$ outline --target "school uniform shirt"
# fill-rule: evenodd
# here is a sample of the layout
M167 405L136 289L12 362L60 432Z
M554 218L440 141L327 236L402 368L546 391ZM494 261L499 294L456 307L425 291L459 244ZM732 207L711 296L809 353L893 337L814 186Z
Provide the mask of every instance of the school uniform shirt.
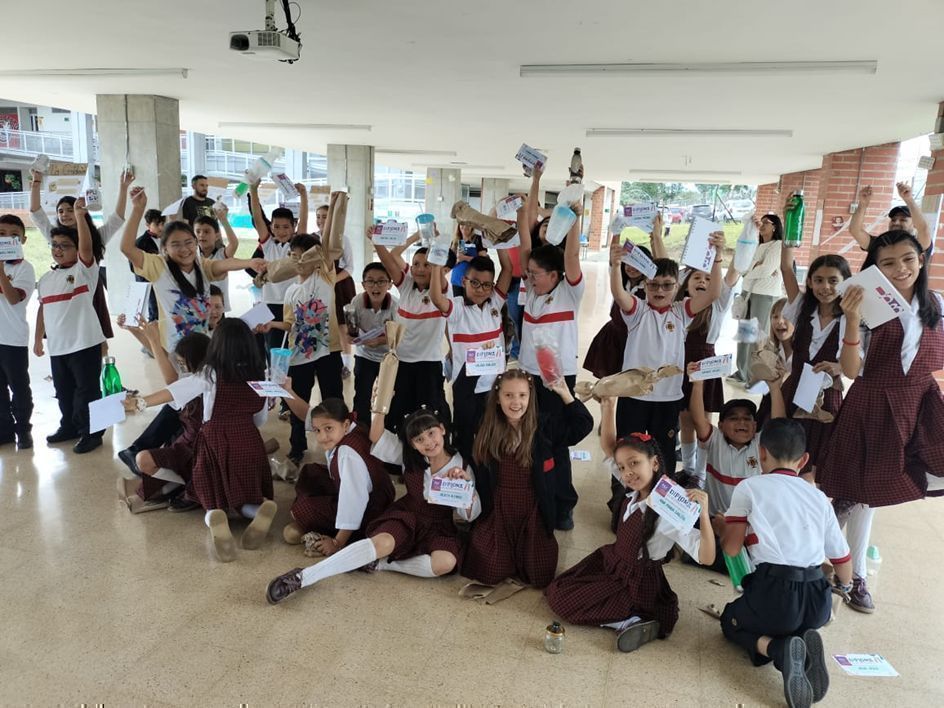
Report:
M355 297L354 302L360 336L383 325L388 321L393 320L400 301L388 293L381 304L380 309L374 310L371 305L369 296L365 293ZM374 362L380 362L389 350L389 346L385 343L372 346L356 345L355 355Z
M504 348L503 326L501 311L506 299L506 294L494 290L488 299L480 306L473 304L464 297L454 297L449 299L449 311L446 315L449 331L452 365L450 382L454 382L470 358L473 362L476 349L487 349ZM496 378L497 375L478 375L474 393L482 393L490 390Z
M124 218L113 212L98 229L100 235L102 239L103 244L107 245L111 238L123 228L125 222ZM33 224L42 234L47 242L51 244L51 232L53 225L45 211L41 209L30 213Z
M582 273L578 281L570 282L565 276L551 292L541 295L536 294L530 281L523 277L522 282L526 292L523 317L521 343L519 351L519 367L534 376L540 375L535 346L535 336L547 335L557 344L563 375L577 375L578 335L577 318L586 283Z
M167 390L172 395L171 407L178 411L183 409L189 402L198 396L202 396L203 410L203 423L210 421L212 414L216 396L216 383L212 374L199 373L181 376L178 380L168 385ZM268 416L268 408L265 404L266 399L260 397L260 410L253 415L253 423L260 428L265 424Z
M98 283L99 269L97 263L86 264L79 260L69 268L55 268L43 275L37 286L39 300L43 307L44 326L47 338L47 349L50 356L60 356L77 352L102 343L105 339L99 319L92 303L92 297Z
M760 243L755 252L751 268L742 276L743 280L742 288L745 293L770 296L780 298L783 293L783 285L780 267L782 240L772 240L765 243ZM753 264L759 264L755 268Z
M903 331L903 336L901 348L901 362L903 374L907 375L917 355L924 329L923 325L918 315L920 302L917 297L913 297L910 307L899 315ZM860 327L860 355L862 363L859 375L862 374L871 338L871 331L863 323ZM940 308L944 311L944 299L938 292L931 292L930 296L936 298ZM840 353L843 346L840 341Z
M407 267L395 284L400 294L399 304L397 309L396 320L404 325L405 329L397 353L399 361L408 363L441 361L446 321L440 310L432 303L428 290L422 290L417 287ZM443 294L447 292L444 286Z
M263 302L272 305L285 303L285 294L293 284L292 280L276 283L264 282L262 290ZM267 261L271 262L289 257L290 253L289 242L280 243L271 236L260 244L263 258Z
M735 490L725 516L726 523L749 523L757 540L750 546L750 556L755 564L766 563L803 568L821 565L826 558L834 565L851 560L849 547L839 527L833 507L823 492L797 476L796 472L783 469L744 480Z
M334 308L334 288L333 275L329 281L314 272L305 281L292 283L285 295L283 321L291 325L287 345L292 351L290 365L294 366L316 361L331 352L332 313Z
M29 327L26 316L26 310L28 302L36 286L35 272L32 266L27 260L5 261L2 265L13 289L19 292L22 298L17 304L11 305L0 287L0 345L23 347L29 347Z
M380 439L371 446L371 455L385 463L405 469L403 461L403 447L399 437L388 430L384 430ZM465 470L471 478L473 486L475 482L474 472L471 466L467 465L460 454L456 453L447 461L448 462L433 472L426 459L427 465L424 471L423 492L423 500L429 501L428 491L431 486L432 478L445 476L448 471L457 467ZM460 518L469 522L473 521L481 514L482 506L478 494L474 492L472 507L467 509L455 508L454 513Z
M220 279L212 281L212 284L218 287L222 293L224 305L224 312L231 312L232 309L229 291L229 286L228 273L224 273ZM207 259L213 261L219 261L226 260L225 248L216 248L213 252Z
M665 557L676 543L692 558L697 558L700 548L700 531L694 527L688 530L681 530L675 527L660 516L657 521L653 535L647 542L646 547L650 560L657 561ZM630 500L621 518L622 522L626 522L632 514L640 510L644 514L648 506L645 499L638 500L638 492L627 489L625 496ZM604 465L618 482L622 484L620 473L615 461L611 456L604 460ZM637 560L643 557L641 548Z
M157 301L159 312L159 325L165 350L171 352L178 341L183 337L193 332L208 333L209 303L209 286L214 275L213 262L208 259L199 259L190 273L183 273L184 277L195 287L197 283L197 270L202 269L204 290L192 299L181 292L179 286L172 276L164 257L154 254L144 254L142 268L135 268L135 274L141 276L152 284L152 290Z
M685 339L688 328L694 316L690 308L690 297L664 308L654 308L646 301L632 297L632 310L621 312L628 331L625 345L622 370L645 367L657 369L665 365L675 365L685 371ZM684 377L680 375L659 380L650 394L631 397L639 400L654 402L676 401L683 397L682 388Z
M722 281L722 288L720 297L711 303L711 316L705 343L713 345L716 344L720 336L723 325L732 305L734 297L734 290L726 282Z
M812 335L809 348L809 359L811 360L818 354L824 343L835 327L839 327L840 336L844 333L846 320L845 315L832 319L823 329L818 312L818 308L815 308L810 317L810 322L812 329ZM800 310L803 299L803 292L799 292L793 301L783 307L782 316L792 322L796 328L799 322ZM839 349L836 353L837 362L843 346L840 341Z
M709 497L710 514L723 513L730 506L733 492L745 479L755 477L761 474L758 433L745 447L738 448L727 441L721 430L713 425L707 439L698 441L699 446L706 451L706 464L707 476L705 488Z

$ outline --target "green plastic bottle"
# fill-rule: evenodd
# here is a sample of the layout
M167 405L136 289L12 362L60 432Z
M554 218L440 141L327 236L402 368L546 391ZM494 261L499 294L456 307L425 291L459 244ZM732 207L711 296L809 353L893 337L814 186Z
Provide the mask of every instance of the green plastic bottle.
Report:
M119 393L123 390L121 379L115 364L115 358L110 356L103 357L103 367L101 377L101 385L103 396L107 396Z
M798 190L793 196L790 205L786 208L784 223L784 234L783 245L788 248L799 247L802 241L803 225L805 213L805 208L802 190Z
M742 581L745 576L753 572L753 568L750 558L747 553L746 549L742 548L739 554L733 557L723 553L731 582L736 591L742 591Z

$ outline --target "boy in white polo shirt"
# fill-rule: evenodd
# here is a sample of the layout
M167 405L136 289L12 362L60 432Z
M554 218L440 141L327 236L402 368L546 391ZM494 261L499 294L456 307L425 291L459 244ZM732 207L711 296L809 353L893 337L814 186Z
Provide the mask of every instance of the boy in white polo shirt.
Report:
M795 421L781 418L768 421L760 437L760 458L763 475L744 480L735 489L726 516L721 549L731 557L739 554L744 544L746 528L749 523L757 539L749 551L756 570L743 578L743 594L725 607L721 619L724 637L745 649L756 667L772 661L783 675L784 693L788 706L808 706L823 699L829 686L823 643L816 629L828 622L831 612L831 588L820 566L828 558L839 581L838 590L848 592L852 586L851 556L829 500L820 490L797 475L807 462L805 430Z
M453 397L455 441L458 450L465 459L472 459L472 446L475 433L485 409L485 400L495 381L497 375L505 371L505 354L502 309L506 300L512 272L507 254L502 257L502 272L496 280L494 263L486 256L476 256L469 261L462 280L464 295L447 298L445 294L434 289L430 291L432 301L446 318L451 349L452 369L451 378ZM433 265L432 280L437 283L443 276L443 266Z
M29 327L26 317L26 306L35 286L35 273L31 264L23 258L4 262L0 261L0 446L16 441L19 450L32 448L31 426L30 422L33 406L28 370L29 348ZM16 238L25 243L25 226L20 218L12 214L5 214L0 217L0 238Z

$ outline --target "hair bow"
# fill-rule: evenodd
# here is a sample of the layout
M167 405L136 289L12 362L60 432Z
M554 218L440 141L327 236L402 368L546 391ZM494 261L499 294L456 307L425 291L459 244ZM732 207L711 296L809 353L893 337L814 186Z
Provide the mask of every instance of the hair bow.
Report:
M652 440L652 436L646 433L638 432L633 432L629 436L637 439L643 442L649 442Z

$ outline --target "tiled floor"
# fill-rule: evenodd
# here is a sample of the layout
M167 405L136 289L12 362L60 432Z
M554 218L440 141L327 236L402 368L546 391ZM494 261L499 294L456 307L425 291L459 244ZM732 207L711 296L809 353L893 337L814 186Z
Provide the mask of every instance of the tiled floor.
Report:
M672 562L665 570L681 601L681 617L673 636L628 655L616 653L613 633L604 629L568 627L564 654L555 657L543 651L543 628L553 617L539 592L529 589L493 607L458 598L462 578L424 580L388 573L333 578L275 608L264 603L264 587L271 577L306 561L297 547L284 546L279 535L293 494L289 485L276 483L279 513L271 540L258 552L240 551L237 562L224 565L211 559L202 514L173 515L162 511L133 517L115 498L116 452L132 440L147 420L136 417L107 435L104 448L82 457L44 444L41 439L54 429L58 418L45 359L31 361L37 408L34 418L37 448L28 454L0 448L0 705L127 705L524 705L747 706L783 704L779 676L771 667L756 669L722 637L717 623L697 607L730 599L733 592L711 573ZM944 618L935 610L944 581L942 502L919 502L877 512L873 540L884 556L874 615L866 616L841 608L834 623L823 631L828 651L883 653L901 674L897 679L848 678L831 662L829 705L944 706L944 680L939 668L944 660ZM559 534L562 570L611 538L604 502L609 490L595 434L578 446L592 452L594 461L573 463L580 498L574 532ZM602 264L587 264L588 287L580 319L585 348L609 308ZM147 391L156 387L159 378L124 332L112 345L127 385ZM264 431L287 444L288 426L273 419ZM247 304L245 291L235 287L238 308Z

